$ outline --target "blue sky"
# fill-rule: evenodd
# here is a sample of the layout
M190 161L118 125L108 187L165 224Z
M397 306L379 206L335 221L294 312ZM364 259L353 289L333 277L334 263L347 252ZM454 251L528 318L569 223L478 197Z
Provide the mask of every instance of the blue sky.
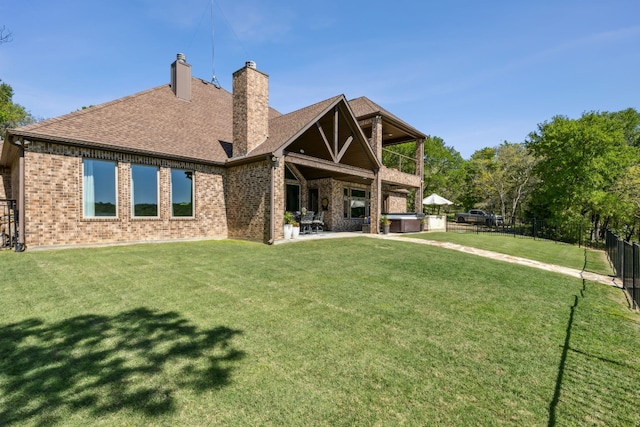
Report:
M0 24L13 34L13 41L0 45L0 79L14 87L14 99L37 117L49 118L169 83L169 67L178 52L185 53L195 76L210 81L214 73L222 86L231 91L231 74L252 59L270 78L270 104L283 114L341 93L349 99L365 95L426 134L440 137L467 158L477 149L496 146L504 141L521 142L540 124L558 114L576 118L586 111L618 111L630 107L640 110L640 0L538 0L534 1L466 0L361 1L327 0L321 2L252 0L0 0ZM212 67L212 5L215 60Z

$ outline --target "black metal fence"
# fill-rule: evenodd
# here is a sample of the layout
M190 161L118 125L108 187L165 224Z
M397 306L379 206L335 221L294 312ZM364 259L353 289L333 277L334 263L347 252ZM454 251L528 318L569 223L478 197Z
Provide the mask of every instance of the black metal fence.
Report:
M10 199L0 199L0 249L9 249L16 248L18 233L18 217L16 205L16 200Z
M640 304L640 246L636 243L632 243L624 240L611 231L606 231L606 251L609 259L614 269L616 277L622 281L624 289L628 292L632 300L633 308L637 308Z
M522 237L536 239L543 239L567 243L582 245L584 241L583 236L583 230L580 225L574 226L561 226L557 223L551 221L532 218L517 220L510 224L485 224L459 223L449 220L447 222L447 232L460 232L487 233L507 235L515 237Z

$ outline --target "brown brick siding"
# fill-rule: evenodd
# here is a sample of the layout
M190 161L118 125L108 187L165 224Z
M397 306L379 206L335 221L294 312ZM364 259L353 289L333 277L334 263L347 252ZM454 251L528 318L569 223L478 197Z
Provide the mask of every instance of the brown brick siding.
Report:
M353 219L344 218L344 187L367 190L370 191L370 186L362 184L358 184L351 182L346 182L333 180L332 196L331 200L334 207L331 216L333 230L338 231L357 231L362 229L363 219L361 218L351 218Z
M283 239L284 235L283 231L285 206L285 196L286 192L285 185L285 163L283 159L281 159L277 168L274 169L274 195L275 199L274 218L275 218L274 225L274 236L275 240Z
M219 167L136 156L33 141L25 155L26 182L25 237L27 247L48 245L142 241L187 238L226 238L227 234L224 182L225 170ZM82 193L82 157L117 161L117 216L113 218L83 218ZM132 163L160 166L160 218L131 218L130 167ZM170 171L171 167L194 170L195 218L171 218L170 187Z
M384 192L388 195L388 199L389 213L401 213L410 212L407 208L407 198L406 194L390 192Z
M399 171L395 169L391 169L384 166L380 169L380 175L382 180L388 183L392 183L404 185L417 187L421 185L421 176L415 175L410 174Z
M268 75L247 66L233 73L233 129L234 157L243 156L265 141L268 135L268 116L269 112L268 101Z
M229 237L268 242L270 231L269 227L270 213L270 183L271 163L265 160L233 167L227 170L227 182L226 186L228 196L227 203L228 233Z

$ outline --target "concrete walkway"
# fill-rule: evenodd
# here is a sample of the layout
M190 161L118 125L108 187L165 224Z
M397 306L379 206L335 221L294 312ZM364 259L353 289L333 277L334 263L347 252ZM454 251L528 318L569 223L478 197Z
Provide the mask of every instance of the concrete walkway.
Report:
M513 256L476 248L469 247L453 243L434 241L429 240L391 235L376 235L370 234L365 236L390 240L409 242L439 247L493 259L522 265L562 274L604 284L622 289L622 285L619 280L613 277L561 266L539 262L534 260Z

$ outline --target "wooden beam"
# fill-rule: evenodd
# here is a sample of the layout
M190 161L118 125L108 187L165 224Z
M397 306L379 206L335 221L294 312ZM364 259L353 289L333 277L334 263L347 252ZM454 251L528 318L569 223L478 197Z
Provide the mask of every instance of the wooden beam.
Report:
M350 135L346 141L344 145L338 154L337 158L337 162L340 162L346 151L349 147L354 138L353 135Z
M338 130L339 118L338 109L337 105L334 109L334 141L333 139L334 145L334 153L337 155L339 151L338 148ZM335 162L335 157L334 160Z
M319 120L316 124L319 131L327 149L331 156L333 160L333 161L337 163L338 161L335 156L328 140L319 122Z
M340 174L356 176L371 179L375 178L374 171L344 164L335 163L331 161L321 159L304 155L298 153L290 152L285 155L285 161L294 164L318 169Z

